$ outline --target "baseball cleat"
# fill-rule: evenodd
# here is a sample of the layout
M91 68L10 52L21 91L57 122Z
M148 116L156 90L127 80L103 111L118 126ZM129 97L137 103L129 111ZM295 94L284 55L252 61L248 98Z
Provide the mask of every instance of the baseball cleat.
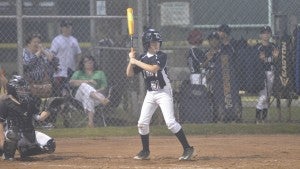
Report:
M150 158L149 159L150 151L147 150L143 150L139 152L134 158L134 159L139 160L149 160Z
M179 160L182 161L186 160L190 160L194 152L194 148L192 147L187 147L189 148L185 148L183 153L181 157L179 157Z
M14 158L12 157L5 157L4 153L2 156L2 160L9 161L14 161Z

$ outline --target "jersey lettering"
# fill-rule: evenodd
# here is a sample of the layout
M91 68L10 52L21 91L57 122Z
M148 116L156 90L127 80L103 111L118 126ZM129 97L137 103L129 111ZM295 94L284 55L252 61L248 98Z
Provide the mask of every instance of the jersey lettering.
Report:
M147 77L151 77L155 76L155 74L151 72L143 70L144 77L146 80Z
M159 82L158 80L154 81L149 82L151 83L151 87L152 91L158 91L160 89Z

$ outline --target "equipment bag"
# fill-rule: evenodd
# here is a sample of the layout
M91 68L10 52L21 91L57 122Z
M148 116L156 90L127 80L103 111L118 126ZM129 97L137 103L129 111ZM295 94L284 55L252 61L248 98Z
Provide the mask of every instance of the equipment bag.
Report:
M187 81L184 81L181 86L179 94L179 115L180 121L192 123L208 123L212 122L212 108L211 95L207 89L204 85L198 85L192 84Z

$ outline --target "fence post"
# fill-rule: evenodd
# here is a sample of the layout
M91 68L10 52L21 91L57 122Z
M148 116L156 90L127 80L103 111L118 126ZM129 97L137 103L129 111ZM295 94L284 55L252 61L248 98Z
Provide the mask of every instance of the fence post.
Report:
M92 46L95 46L97 42L96 39L96 25L95 21L96 22L94 18L90 20L90 36L92 44ZM95 0L91 0L90 3L90 14L91 16L95 16L96 14L96 5Z
M17 14L16 19L17 17L17 44L18 54L17 58L18 68L18 74L23 75L23 66L22 62L23 46L23 21L22 14L23 16L22 5L22 0L17 0L16 7Z

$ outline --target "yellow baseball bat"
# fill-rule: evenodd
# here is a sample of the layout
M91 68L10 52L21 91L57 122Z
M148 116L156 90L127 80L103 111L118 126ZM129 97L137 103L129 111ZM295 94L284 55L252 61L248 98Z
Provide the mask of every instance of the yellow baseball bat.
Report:
M133 9L131 8L127 8L127 14L128 28L128 32L131 38L131 51L133 51L133 40L134 28L134 24Z

